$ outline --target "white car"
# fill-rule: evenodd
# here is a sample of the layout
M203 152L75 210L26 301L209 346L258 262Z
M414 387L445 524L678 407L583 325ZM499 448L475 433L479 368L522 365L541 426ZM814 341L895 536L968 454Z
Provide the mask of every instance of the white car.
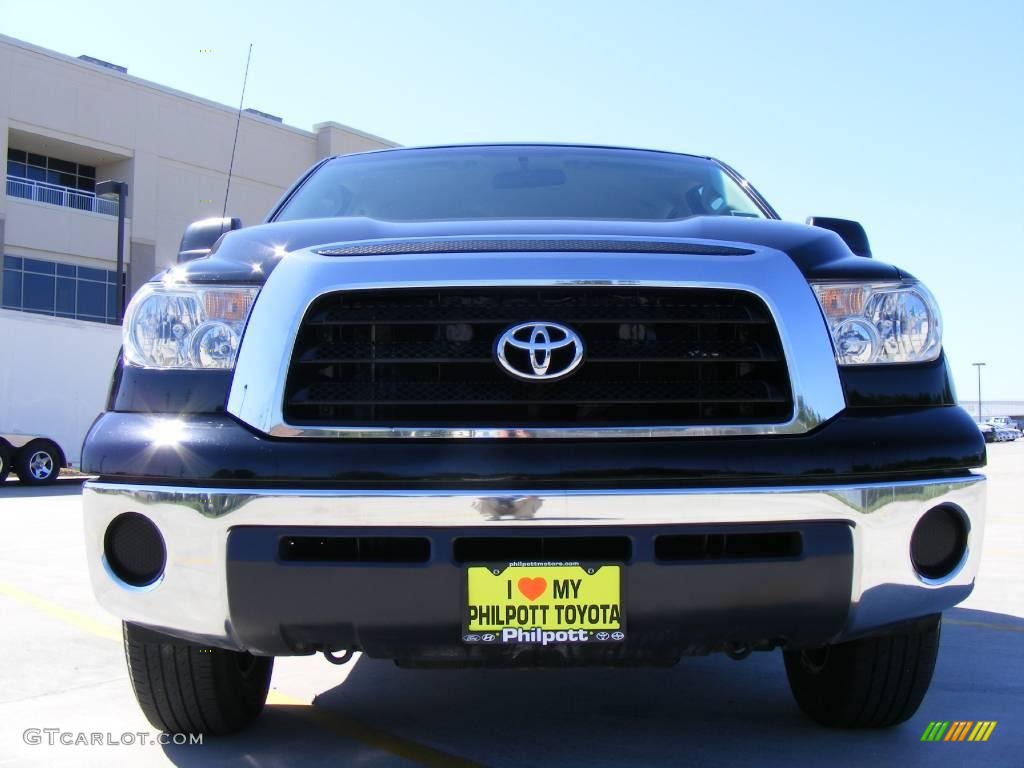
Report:
M1021 437L1022 433L1020 429L1020 423L1008 416L997 416L989 419L988 422L996 431L996 441L1013 441Z
M1018 429L1012 426L1004 424L989 422L995 432L995 442L1014 441L1022 436L1022 432Z

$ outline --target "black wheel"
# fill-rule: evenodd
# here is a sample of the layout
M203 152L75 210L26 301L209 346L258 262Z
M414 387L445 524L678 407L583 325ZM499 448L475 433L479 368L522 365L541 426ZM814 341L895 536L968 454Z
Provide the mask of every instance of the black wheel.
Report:
M63 465L63 456L57 445L51 441L43 439L36 439L23 446L17 453L14 462L14 468L19 478L23 483L31 485L43 485L55 482Z
M273 666L273 658L180 642L160 642L160 635L124 621L124 644L127 664L135 696L143 712L153 726L165 732L218 735L230 734L244 729L262 712L268 692Z
M941 615L934 615L898 626L887 633L807 651L788 651L784 653L786 672L793 695L803 712L822 725L847 728L879 728L891 726L909 719L917 710L931 682L939 645Z
M0 442L0 483L7 479L10 469L10 465L11 457L10 452L6 445Z

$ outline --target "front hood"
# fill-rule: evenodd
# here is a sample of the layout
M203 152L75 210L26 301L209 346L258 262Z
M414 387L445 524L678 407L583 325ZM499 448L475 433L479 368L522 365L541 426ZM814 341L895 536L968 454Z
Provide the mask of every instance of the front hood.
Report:
M751 245L772 248L786 253L807 279L892 280L902 276L897 269L879 261L855 256L835 233L824 229L782 221L719 216L707 216L671 221L505 220L478 220L423 222L387 222L364 218L315 219L269 223L230 232L223 236L210 256L175 267L176 274L195 282L229 282L262 283L287 253L311 247L346 242L389 239L460 237L491 237L510 238L535 236L636 238L669 238L735 246Z

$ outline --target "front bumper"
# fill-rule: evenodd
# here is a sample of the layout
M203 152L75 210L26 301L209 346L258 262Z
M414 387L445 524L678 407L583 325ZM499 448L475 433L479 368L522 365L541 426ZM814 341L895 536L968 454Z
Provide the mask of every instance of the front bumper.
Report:
M863 634L895 622L942 611L965 599L974 586L984 525L984 477L972 474L952 478L807 486L633 490L489 491L430 490L286 490L279 488L212 488L91 482L84 489L87 552L93 588L102 605L121 618L192 641L276 656L355 646L372 656L458 663L484 662L492 649L460 644L465 565L457 558L455 542L461 538L616 536L629 539L622 586L632 645L617 650L624 660L661 659L736 645L804 647ZM164 575L146 588L132 588L115 577L104 559L104 533L113 518L128 511L143 514L158 525L167 547ZM419 563L283 561L278 542L289 536L423 537L430 541L429 556ZM967 552L957 567L942 580L921 580L911 564L908 541L922 514L940 504L955 505L969 521ZM667 562L656 555L654 541L659 535L782 532L801 537L800 553Z

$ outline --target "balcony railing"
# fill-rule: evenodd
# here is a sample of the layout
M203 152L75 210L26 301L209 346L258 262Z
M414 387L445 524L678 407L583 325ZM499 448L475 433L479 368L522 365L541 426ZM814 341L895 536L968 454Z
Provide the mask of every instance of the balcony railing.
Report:
M15 176L8 175L6 182L6 194L10 197L36 201L96 213L114 216L118 216L118 201L98 197L93 193L86 191Z

